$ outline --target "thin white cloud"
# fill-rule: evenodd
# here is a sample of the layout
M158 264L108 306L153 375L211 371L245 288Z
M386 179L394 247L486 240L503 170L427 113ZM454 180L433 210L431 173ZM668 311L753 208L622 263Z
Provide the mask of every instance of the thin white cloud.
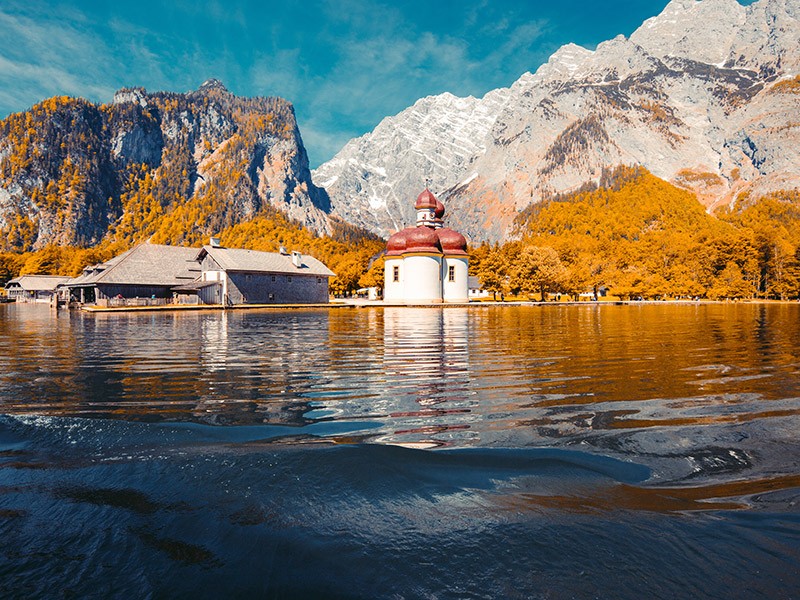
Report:
M94 99L105 97L114 92L108 75L116 66L104 61L104 42L83 29L84 21L77 13L70 13L68 19L41 20L25 14L0 9L0 38L14 42L0 45L0 88L3 92L0 96L0 111L4 113L30 106L45 98L57 95L67 95L88 97Z
M77 8L58 6L46 8L36 4L0 7L0 37L16 43L0 46L0 114L22 109L46 97L63 94L84 96L97 101L108 101L117 88L136 85L151 90L189 91L210 77L218 77L232 92L243 95L279 95L293 102L313 163L327 158L347 140L372 129L384 117L399 112L423 96L449 91L459 95L480 95L499 85L509 85L529 67L524 60L543 30L541 23L525 23L511 14L489 19L485 13L494 7L486 1L465 2L454 11L447 33L438 34L415 23L415 16L404 14L404 6L368 0L322 0L307 6L287 1L288 10L271 20L218 0L201 5L185 0L177 0L153 17L146 5L122 18L121 11L109 10L106 22ZM302 28L291 19L305 12L317 11ZM476 36L490 45L469 46Z
M507 23L502 27L503 35L498 35L499 42L486 54L472 53L466 39L453 35L437 35L430 31L416 31L395 11L390 10L384 13L379 5L357 3L359 10L349 11L340 20L351 26L346 37L338 29L326 40L337 59L326 77L309 82L295 81L293 99L322 126L318 114L334 114L338 121L349 123L350 136L338 133L325 136L318 134L306 135L308 146L324 139L327 149L338 143L340 147L350 139L371 129L384 117L403 110L421 97L446 91L462 95L481 95L497 85L509 85L528 68L519 57L520 66L504 80L487 86L487 73L507 73L517 54L524 53L542 36L543 23L521 23L513 28ZM361 28L360 24L374 22L376 26ZM301 131L305 133L307 126L301 120ZM311 151L312 163L316 153Z

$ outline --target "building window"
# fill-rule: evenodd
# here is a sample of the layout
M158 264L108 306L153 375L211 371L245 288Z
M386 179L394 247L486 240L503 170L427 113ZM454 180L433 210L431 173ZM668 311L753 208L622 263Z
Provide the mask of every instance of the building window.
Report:
M399 282L399 266L394 266L393 269L393 281L395 282Z
M251 281L251 276L252 275L248 274L244 276L246 281Z
M448 281L453 282L455 281L455 267L451 265L451 266L448 267Z
M317 278L317 283L320 284L322 283L322 278L320 277Z
M292 276L287 276L287 282L292 282Z
M274 275L272 275L270 279L271 279L271 282L276 282L276 276Z

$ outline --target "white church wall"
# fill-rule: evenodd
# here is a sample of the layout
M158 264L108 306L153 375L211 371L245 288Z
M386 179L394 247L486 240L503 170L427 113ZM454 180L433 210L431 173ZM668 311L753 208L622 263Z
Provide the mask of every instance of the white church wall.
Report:
M384 301L404 301L404 279L403 258L399 257L385 257L384 287Z
M446 302L469 302L468 273L468 258L465 256L445 256L443 263L442 273L443 289L443 300ZM451 267L452 269L452 282L451 279Z
M442 302L441 262L442 256L422 254L405 255L402 266L405 270L404 281L404 295L406 302L433 303Z

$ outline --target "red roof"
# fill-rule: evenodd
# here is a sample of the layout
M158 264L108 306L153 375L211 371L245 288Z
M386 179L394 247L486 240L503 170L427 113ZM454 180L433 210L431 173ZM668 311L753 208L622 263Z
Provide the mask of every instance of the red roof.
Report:
M413 252L422 252L441 253L442 250L436 230L422 226L417 227L410 227L394 234L390 237L387 243L387 256L395 256Z
M408 228L391 235L387 242L387 255L390 256L399 255L406 251L407 245L407 233L411 230Z
M419 210L424 209L436 209L438 201L432 193L426 188L418 197L415 204L415 209Z
M414 252L421 252L452 255L467 255L467 242L464 236L452 229L448 228L435 229L428 225L419 225L415 227L409 227L392 235L387 242L387 256L397 256ZM418 197L415 204L416 210L434 210L436 219L440 224L445 212L445 206L426 188Z
M423 227L410 228L407 238L407 248L406 252L426 252L441 253L441 248L439 242L439 238L436 231L428 227Z
M466 255L467 242L465 237L458 232L450 228L443 228L437 231L438 236L442 250L446 254L462 254Z

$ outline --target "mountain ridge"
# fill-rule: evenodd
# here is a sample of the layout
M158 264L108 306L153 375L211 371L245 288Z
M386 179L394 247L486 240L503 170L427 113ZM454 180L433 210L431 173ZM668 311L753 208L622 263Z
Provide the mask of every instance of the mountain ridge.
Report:
M797 94L774 89L780 81L792 82L800 69L798 0L761 0L746 7L733 0L672 0L659 15L645 21L629 38L620 35L589 50L573 44L564 45L533 73L525 73L509 87L491 91L481 99L461 99L470 103L469 111L456 111L453 95L428 96L393 117L387 117L373 131L347 144L332 160L313 171L312 178L329 193L332 213L383 235L413 221L409 200L423 178L431 178L433 190L447 203L449 219L474 241L507 239L514 215L532 202L573 189L598 178L602 169L622 164L642 165L658 176L690 190L709 208L729 203L745 189L757 195L800 186L800 133L792 117L799 107ZM473 137L467 145L459 140L458 131L470 131ZM480 124L472 119L473 112L482 115Z

